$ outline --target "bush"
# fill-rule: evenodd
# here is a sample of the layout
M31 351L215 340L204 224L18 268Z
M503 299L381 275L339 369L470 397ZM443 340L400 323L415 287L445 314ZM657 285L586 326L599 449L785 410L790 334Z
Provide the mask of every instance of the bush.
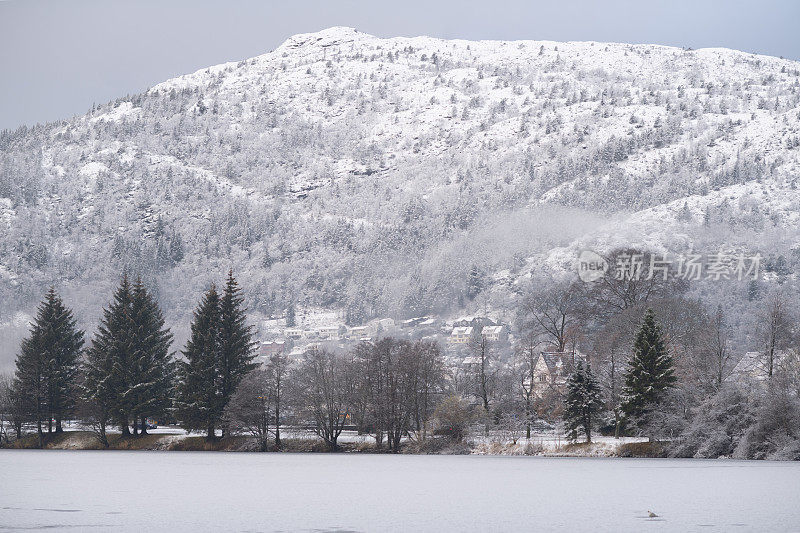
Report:
M670 444L668 452L671 457L704 458L715 458L732 455L746 430L755 420L755 412L747 395L737 387L732 385L724 388L715 395L707 399L695 409L695 416L679 438Z
M468 401L457 395L453 395L444 399L437 407L434 413L435 428L434 435L445 435L457 442L462 442L467 429L478 417L476 410Z

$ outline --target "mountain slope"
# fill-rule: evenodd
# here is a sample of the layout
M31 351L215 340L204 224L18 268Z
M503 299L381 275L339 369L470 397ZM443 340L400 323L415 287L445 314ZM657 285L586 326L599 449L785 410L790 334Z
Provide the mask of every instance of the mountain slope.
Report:
M122 268L141 272L157 289L175 325L183 329L200 290L233 266L247 288L254 317L280 314L289 302L345 310L352 321L369 316L445 312L476 304L465 296L470 272L475 266L488 280L480 306L509 307L513 302L513 283L542 265L567 270L579 246L607 247L625 243L678 251L724 244L776 255L797 244L798 172L800 158L800 63L724 49L684 50L664 46L582 42L448 41L424 37L381 39L344 27L294 36L273 52L244 61L215 66L161 83L142 94L123 98L68 121L3 133L0 142L0 366L11 358L26 318L49 283L60 287L90 329Z

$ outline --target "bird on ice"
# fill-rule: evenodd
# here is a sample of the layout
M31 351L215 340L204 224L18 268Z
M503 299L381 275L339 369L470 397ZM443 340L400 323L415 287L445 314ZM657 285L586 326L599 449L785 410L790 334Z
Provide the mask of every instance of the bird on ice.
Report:
M648 517L650 518L654 518L659 516L651 511L648 511Z

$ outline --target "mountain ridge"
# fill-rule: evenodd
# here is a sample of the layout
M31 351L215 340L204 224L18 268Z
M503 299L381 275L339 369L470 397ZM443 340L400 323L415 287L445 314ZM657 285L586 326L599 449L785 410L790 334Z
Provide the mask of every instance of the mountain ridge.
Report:
M158 292L175 328L184 328L199 291L231 266L240 272L255 320L279 313L292 301L309 308L338 308L355 317L455 312L477 306L511 309L516 287L543 265L567 273L579 247L609 247L625 243L669 250L720 246L785 254L792 265L800 200L795 183L800 165L800 62L723 49L684 50L667 46L585 42L444 40L427 37L380 38L336 26L320 32L293 36L272 52L241 61L217 65L159 83L144 92L100 106L73 119L0 135L0 220L9 230L0 237L0 351L0 367L12 358L25 321L47 284L55 284L75 303L83 325L90 331L117 275L126 267L142 272ZM466 297L466 282L473 266L485 274L488 284L479 302Z

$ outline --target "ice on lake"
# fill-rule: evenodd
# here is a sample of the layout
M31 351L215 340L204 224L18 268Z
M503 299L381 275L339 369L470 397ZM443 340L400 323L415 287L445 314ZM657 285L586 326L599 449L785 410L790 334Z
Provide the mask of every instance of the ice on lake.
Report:
M204 452L32 451L0 450L0 530L181 531L747 531L800 531L800 463L681 460L464 456L402 456L355 454L276 454ZM648 510L659 516L648 519Z

